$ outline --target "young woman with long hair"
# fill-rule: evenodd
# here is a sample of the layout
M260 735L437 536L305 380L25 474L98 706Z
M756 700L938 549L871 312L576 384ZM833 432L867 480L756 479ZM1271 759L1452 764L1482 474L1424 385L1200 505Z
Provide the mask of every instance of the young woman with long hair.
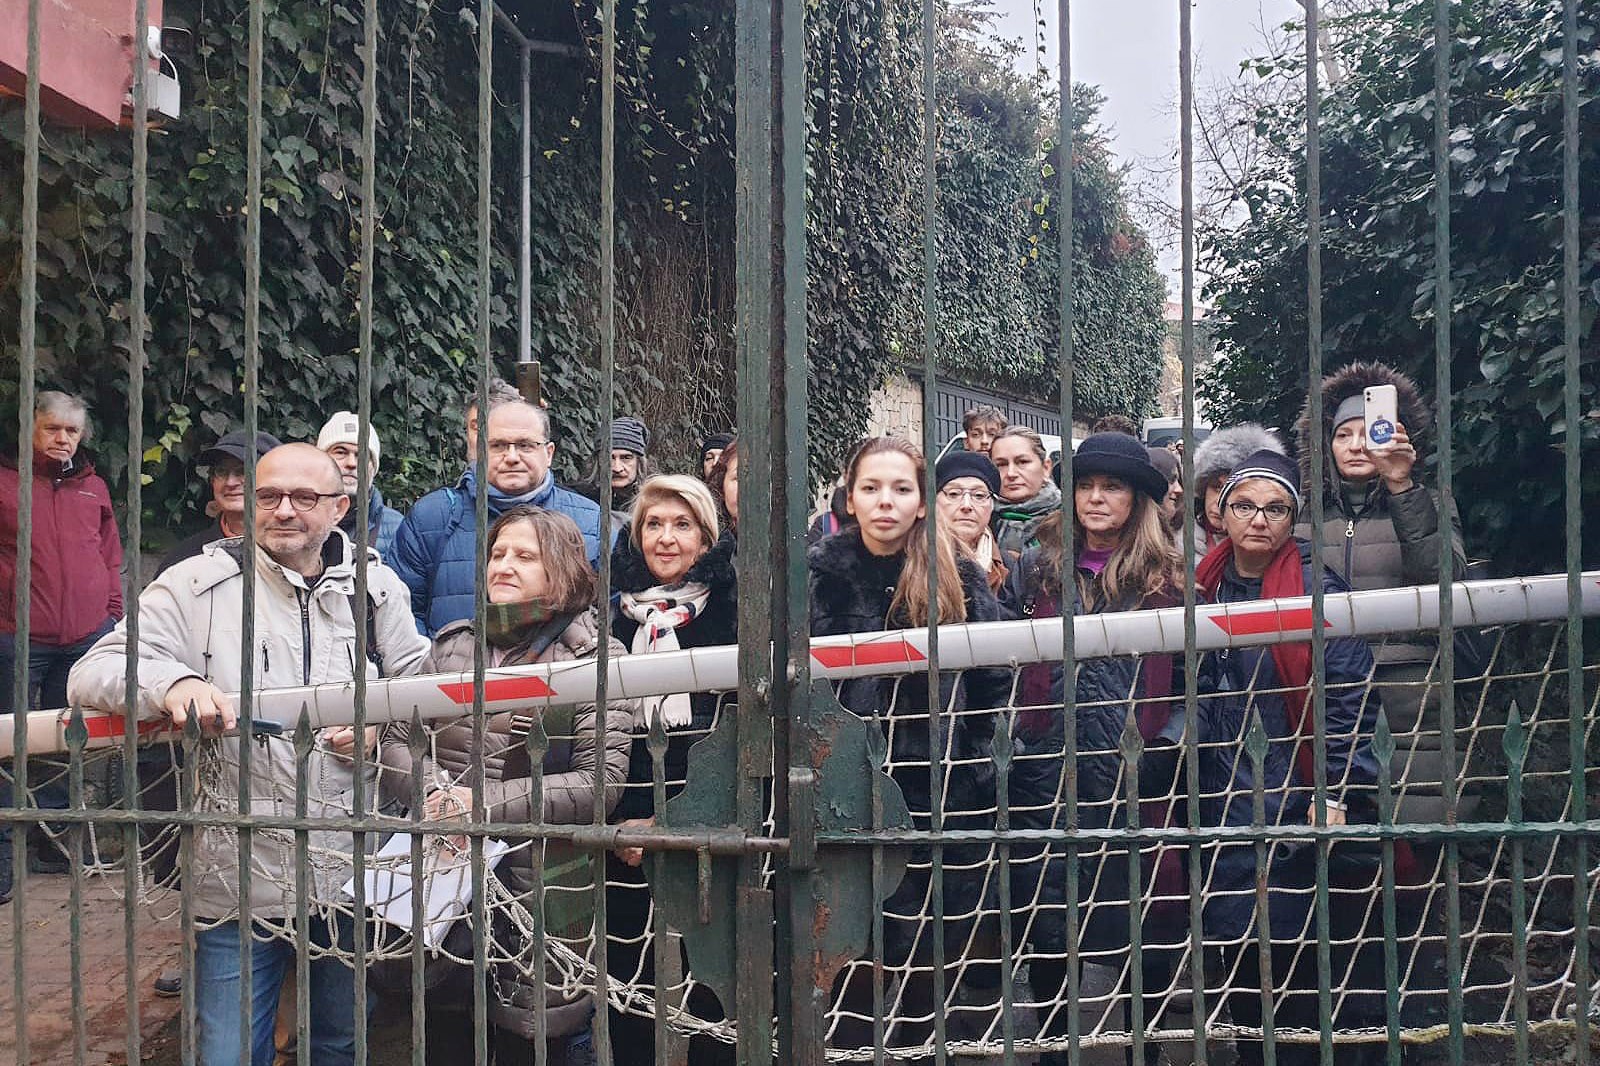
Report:
M904 439L885 437L866 440L851 457L845 479L849 511L857 523L822 541L809 551L812 635L865 633L955 623L1000 620L1001 610L980 566L958 554L953 537L941 529L930 547L927 526L930 505L924 494L925 464L920 450ZM1008 701L1010 674L1002 669L941 672L937 692L931 692L927 673L856 678L837 683L840 704L863 717L877 716L888 739L889 772L901 789L917 829L929 828L934 809L943 811L945 828L987 828L994 802L990 756L996 713ZM930 1017L938 1005L931 1002L930 854L926 848L913 849L906 877L884 905L884 962L900 975L901 1017ZM968 935L984 889L983 861L987 847L944 847L945 936L956 958ZM865 969L840 992L852 1015L871 1018L871 985ZM871 1023L863 1029L842 1023L833 1036L837 1046L871 1046ZM927 1033L914 1023L890 1037L897 1046L920 1043ZM935 759L946 768L940 797L931 794L929 764ZM929 716L939 714L937 750L932 749ZM929 597L929 571L936 572L937 595Z

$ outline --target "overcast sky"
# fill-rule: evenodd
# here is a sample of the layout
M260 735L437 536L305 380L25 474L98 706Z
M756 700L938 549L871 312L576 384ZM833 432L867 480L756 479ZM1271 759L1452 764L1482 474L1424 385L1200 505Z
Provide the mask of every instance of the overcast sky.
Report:
M1102 119L1118 159L1139 169L1168 173L1177 150L1178 42L1178 0L1072 0L1073 80L1098 86L1107 97ZM1302 15L1296 0L1195 0L1192 21L1198 82L1236 78L1240 61L1264 51L1262 26L1273 28ZM998 34L1024 42L1024 65L1033 68L1035 0L992 0L1002 17ZM1036 0L1044 15L1048 71L1056 77L1057 0ZM1163 255L1163 270L1176 277L1177 254ZM1174 188L1169 199L1178 199Z

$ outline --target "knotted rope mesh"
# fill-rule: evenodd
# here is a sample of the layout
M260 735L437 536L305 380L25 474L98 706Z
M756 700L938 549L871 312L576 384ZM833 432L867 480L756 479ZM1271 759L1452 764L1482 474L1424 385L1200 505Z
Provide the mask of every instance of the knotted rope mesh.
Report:
M1024 663L1010 668L1004 706L967 707L965 678L939 707L938 794L945 831L1012 829L937 842L915 838L929 827L929 759L902 753L928 749L929 711L910 675L890 682L872 723L885 736L883 773L909 791L914 837L878 847L906 857L906 876L880 906L880 936L833 981L825 1023L831 1058L870 1060L881 994L883 1040L891 1055L931 1051L940 1013L953 1054L1065 1048L1073 1010L1082 1045L1191 1040L1198 1029L1216 1039L1260 1039L1267 1010L1278 1042L1317 1040L1320 984L1337 1042L1383 1040L1393 1023L1409 1042L1442 1037L1456 996L1469 1032L1510 1033L1524 1004L1530 1026L1569 1026L1578 1011L1600 1018L1600 993L1577 1002L1576 942L1595 938L1600 872L1594 848L1579 891L1573 833L1522 831L1521 825L1574 819L1570 752L1582 749L1591 794L1600 780L1600 715L1593 695L1600 666L1587 666L1581 737L1570 737L1564 625L1531 622L1487 631L1481 674L1454 684L1454 732L1442 730L1440 661L1396 661L1375 641L1375 672L1355 686L1364 722L1346 737L1327 727L1327 794L1356 820L1413 827L1390 839L1341 840L1326 848L1327 918L1317 906L1317 845L1287 832L1256 841L1251 822L1305 825L1305 805L1284 800L1302 784L1256 790L1250 783L1311 736L1270 735L1258 710L1280 695L1254 678L1228 694L1250 708L1236 737L1189 741L1181 654L1163 695L1078 702L1074 710L1077 754L1069 757L1060 703L1029 701ZM606 851L512 831L498 838L508 849L482 877L490 992L501 1003L526 1005L535 988L554 1002L576 1001L600 989L616 1012L646 1017L665 1010L671 1031L733 1041L737 1030L710 988L696 982L684 934L658 917L645 871ZM140 825L138 904L176 922L184 883L199 891L238 853L238 828L225 824L185 827L152 819ZM253 877L292 901L301 861L313 892L310 913L354 915L349 831L253 828ZM191 738L150 741L140 747L141 808L237 812L237 754L225 743ZM428 929L424 959L429 975L472 967L471 852L463 838L421 836ZM350 816L350 792L336 759L288 731L257 748L253 812L293 816L303 784L311 816ZM385 833L367 833L366 871L377 878L411 872L411 781L375 757L366 762L369 804L401 840L389 855ZM81 760L85 808L120 806L120 750L30 758L29 806L48 806L71 789L72 760ZM403 994L414 955L408 902L401 922L378 917L392 898L368 892L366 960ZM506 743L528 758L498 760L499 773L561 772L548 753L575 750L572 734L529 737L526 715L510 726ZM91 876L121 871L120 835L92 822L76 837ZM629 736L634 769L617 810L650 806L648 737ZM1202 754L1198 834L1137 837L1130 824L1179 831L1191 825L1187 757ZM1378 783L1358 786L1335 753L1353 744L1374 753ZM721 693L710 716L670 739L687 747L733 711L732 693ZM401 742L436 767L442 721ZM44 810L27 831L66 849L76 838ZM596 878L607 899L605 981L601 981L595 914ZM1233 802L1252 814L1232 837L1217 829L1216 812ZM1428 829L1451 822L1492 828L1446 839ZM284 753L302 781L261 774ZM257 935L294 937L292 911ZM1158 704L1168 735L1150 736L1144 722ZM1248 855L1243 876L1220 858L1228 852ZM1453 739L1456 786L1452 795L1446 770ZM468 888L446 900L452 871ZM874 845L839 846L868 861ZM1327 961L1319 959L1318 934L1326 925ZM1073 836L1068 826L1115 831ZM669 797L683 784L667 774Z

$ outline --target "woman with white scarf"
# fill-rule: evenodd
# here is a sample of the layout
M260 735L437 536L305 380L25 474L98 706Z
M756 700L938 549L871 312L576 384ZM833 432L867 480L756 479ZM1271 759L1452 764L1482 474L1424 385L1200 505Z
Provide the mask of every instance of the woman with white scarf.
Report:
M737 643L735 540L720 528L715 500L704 482L688 476L666 475L647 478L635 499L627 535L618 540L611 559L615 634L635 655ZM620 824L645 825L654 823L653 761L646 742L651 724L658 716L669 737L663 766L668 798L683 789L691 746L706 736L717 720L720 699L717 693L694 692L644 699L636 718L627 787L612 820ZM607 858L609 970L619 981L653 977L652 958L641 937L649 922L649 897L640 866L645 859L640 848L622 848ZM617 1066L654 1062L653 1024L649 1019L613 1011L611 1031ZM689 1058L696 1063L732 1062L732 1047L709 1038L693 1038ZM714 1019L723 1016L709 990L699 989L689 997L689 1008L697 1017Z

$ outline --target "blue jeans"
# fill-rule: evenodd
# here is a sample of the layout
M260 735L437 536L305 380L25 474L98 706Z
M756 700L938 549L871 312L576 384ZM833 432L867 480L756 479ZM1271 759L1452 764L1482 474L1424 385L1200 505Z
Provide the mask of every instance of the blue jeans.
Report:
M242 1042L240 1019L240 926L236 919L196 932L194 987L197 1014L199 1060L202 1066L237 1066ZM310 1060L317 1066L346 1066L354 1063L356 973L341 958L312 958L309 964ZM295 962L295 945L292 930L284 937L288 925L257 923L251 958L252 985L250 1055L251 1066L271 1066L274 1059L273 1034L280 993L287 972ZM338 918L333 929L323 918L312 917L308 933L312 946L330 947L335 933L339 948L346 953L353 950L353 919Z

